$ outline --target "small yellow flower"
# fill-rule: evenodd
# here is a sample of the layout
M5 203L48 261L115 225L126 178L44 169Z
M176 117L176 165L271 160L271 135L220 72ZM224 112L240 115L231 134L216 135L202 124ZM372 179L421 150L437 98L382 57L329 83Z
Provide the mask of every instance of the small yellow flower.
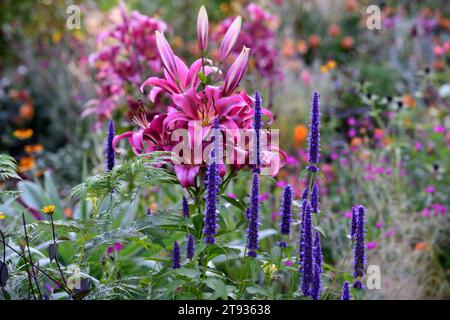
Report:
M41 210L42 212L50 215L54 213L55 207L55 205L48 205L44 206Z
M335 60L329 60L326 65L329 69L333 69L336 68L337 64Z
M29 128L27 129L20 129L13 131L13 136L21 140L24 140L29 138L33 136L33 130Z
M328 66L326 65L324 65L320 67L320 72L323 73L327 73L329 70Z
M5 216L4 212L0 212L0 220L2 220L6 219L6 214Z

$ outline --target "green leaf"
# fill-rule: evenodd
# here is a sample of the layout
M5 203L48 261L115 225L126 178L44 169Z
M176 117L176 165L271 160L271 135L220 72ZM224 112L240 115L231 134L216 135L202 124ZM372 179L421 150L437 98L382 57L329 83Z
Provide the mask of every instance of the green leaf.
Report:
M213 294L212 299L215 299L220 298L224 300L227 300L228 296L227 292L227 288L223 280L219 278L212 277L205 279L205 284L214 291Z
M181 276L183 276L187 277L191 279L195 279L199 278L200 274L199 270L190 268L182 267L183 268L176 269L175 273Z
M251 287L247 287L246 290L249 294L253 295L257 295L257 294L261 295L265 297L271 297L271 295L269 291L265 288L258 286L249 286Z
M322 227L318 226L314 226L313 228L320 233L323 238L327 238L326 234Z

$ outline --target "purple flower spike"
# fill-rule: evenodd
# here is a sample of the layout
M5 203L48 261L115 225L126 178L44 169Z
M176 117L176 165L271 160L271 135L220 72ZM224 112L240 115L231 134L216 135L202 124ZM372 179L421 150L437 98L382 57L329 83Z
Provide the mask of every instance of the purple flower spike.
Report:
M173 249L172 266L173 269L177 269L181 267L180 262L180 248L178 242L175 241L174 244Z
M280 241L279 244L280 248L287 248L288 245L287 244L285 241Z
M248 256L256 257L256 251L258 248L258 230L259 208L259 176L257 172L254 171L252 181L252 190L250 208L249 222L248 227L247 242Z
M308 139L309 141L309 160L310 166L309 170L315 172L314 170L318 170L316 165L319 163L320 149L320 116L319 95L317 92L314 92L312 100L311 111L311 116L310 131Z
M190 233L188 240L186 250L187 248L187 258L191 260L193 259L195 251L195 246L194 241L195 243L194 236L191 234Z
M261 110L262 101L261 97L258 91L256 91L255 94L254 120L253 126L255 133L255 142L256 148L255 152L256 160L256 167L259 169L261 166L261 158L260 141L261 137L262 119L262 108Z
M282 235L284 235L288 236L290 233L290 228L292 213L291 207L292 205L292 187L289 185L284 189L282 197L281 214L280 231Z
M305 214L306 209L307 205L307 201L305 198L302 202L302 206L301 219L300 229L299 246L299 261L302 266L303 259L304 241L304 240Z
M218 165L214 159L207 167L207 173L205 179L205 183L207 188L206 205L206 209L204 221L204 229L203 231L206 236L205 241L210 244L215 243L215 237L217 226L217 194L219 190L219 186ZM214 118L214 129L218 131L219 127L218 118ZM211 158L215 159L215 157L216 151L214 147L211 153Z
M308 200L309 187L307 185L303 191L302 196L302 200Z
M115 134L115 129L114 122L111 118L109 121L108 128L106 144L105 148L106 160L106 171L108 172L112 170L115 164L115 153L112 144Z
M341 298L341 300L351 300L351 296L350 292L349 283L348 281L345 281L343 285L342 293Z
M363 288L363 283L362 285L361 279L364 275L364 269L366 260L365 245L364 241L365 239L365 213L366 209L361 205L356 208L358 214L357 227L355 236L354 257L354 272L355 282L353 287L358 288Z
M312 283L311 296L314 300L318 300L320 297L320 293L322 285L321 281L322 267L322 256L321 241L319 232L316 232L315 236L314 245L313 256L314 260L313 271L313 279Z
M319 213L319 188L317 184L318 183L314 183L312 188L311 195L311 208L313 213Z
M189 205L187 200L186 197L183 196L182 201L182 207L183 217L185 218L189 218L190 214L189 209Z
M304 209L304 218L302 222L303 231L302 238L303 236L302 245L302 277L301 288L304 296L309 296L311 293L311 288L313 277L313 254L312 231L312 224L311 207L307 202Z
M353 240L355 238L358 225L358 220L357 209L354 207L352 207L351 218L351 226L350 235Z

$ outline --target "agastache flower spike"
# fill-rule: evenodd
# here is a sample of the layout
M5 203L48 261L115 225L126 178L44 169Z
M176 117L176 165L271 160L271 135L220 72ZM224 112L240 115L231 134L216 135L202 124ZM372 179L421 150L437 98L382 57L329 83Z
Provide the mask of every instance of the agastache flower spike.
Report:
M250 211L248 227L247 243L247 247L248 251L247 255L252 257L256 257L256 251L259 247L258 242L258 231L259 209L259 174L254 171L252 181L252 191L250 203Z
M317 164L319 163L320 149L320 117L319 94L316 92L314 92L312 101L311 110L311 116L310 131L308 139L309 141L309 163L308 170L312 172L318 172Z
M284 189L282 197L281 214L280 231L282 235L284 235L288 236L290 233L290 228L292 213L292 208L291 210L292 202L292 187L289 185ZM283 241L281 242L280 243L280 247L285 247L288 245Z
M303 191L302 196L302 200L307 200L308 198L309 187L307 185Z
M189 209L189 205L187 200L185 196L183 196L182 201L182 207L183 217L185 218L189 218L190 214Z
M112 144L115 134L114 120L113 122L112 118L109 122L108 127L107 137L105 149L106 159L106 171L108 172L112 170L115 164L115 152L113 147Z
M238 38L240 32L242 19L239 15L233 22L230 26L225 35L222 41L219 51L219 59L221 62L225 60L226 59L233 48Z
M304 296L309 296L311 293L311 288L313 277L313 257L312 224L311 207L307 202L304 211L304 218L302 222L303 226L302 257L302 277L301 288Z
M255 94L254 120L253 127L254 127L255 135L256 155L255 153L256 161L256 167L259 171L261 164L261 154L260 141L261 137L262 119L262 108L261 110L262 101L261 97L258 91L256 91Z
M350 236L353 240L354 239L356 235L356 231L358 226L358 220L357 209L354 207L352 207L351 221L351 225Z
M216 159L214 147L211 153L211 158L214 159L208 166L207 169L206 181L205 182L207 188L206 205L206 209L204 221L204 233L206 237L205 241L210 244L215 243L214 235L216 234L217 222L217 194L219 189L218 185L219 181L218 172L218 165ZM219 119L216 117L214 120L214 129L217 130L219 129ZM215 141L218 137L214 137Z
M159 32L160 31L155 31L156 37L156 42L160 57L165 69L173 80L174 81L179 81L179 76L178 65L177 60L172 50L163 33Z
M342 293L341 298L341 300L351 300L351 296L350 292L349 283L348 281L345 281L343 285Z
M304 234L305 218L305 214L307 203L307 198L306 198L302 200L302 205L301 218L300 227L299 246L299 261L302 266L303 259L304 241Z
M352 287L360 289L364 288L361 279L364 275L364 269L366 260L365 245L364 241L365 235L365 213L366 209L361 205L356 208L358 216L357 227L355 236L354 257L354 273L355 281Z
M174 244L173 249L172 266L173 269L177 269L181 267L180 262L180 248L178 242L175 241Z
M198 45L201 52L205 52L207 47L208 41L208 31L209 25L207 12L205 6L202 5L199 11L197 19L197 27Z
M191 260L193 259L195 253L195 249L194 238L192 234L190 234L188 240L186 248L187 252L187 258Z
M319 189L317 183L314 183L312 188L311 195L311 208L313 213L318 213L319 211Z
M241 52L229 69L224 82L223 93L224 96L227 96L233 93L234 90L239 84L242 79L246 69L248 61L250 49L244 46Z
M314 243L313 258L314 259L313 266L313 278L312 283L311 296L314 300L318 300L320 298L320 294L322 283L321 284L322 264L322 256L321 241L319 232L316 232L315 237Z

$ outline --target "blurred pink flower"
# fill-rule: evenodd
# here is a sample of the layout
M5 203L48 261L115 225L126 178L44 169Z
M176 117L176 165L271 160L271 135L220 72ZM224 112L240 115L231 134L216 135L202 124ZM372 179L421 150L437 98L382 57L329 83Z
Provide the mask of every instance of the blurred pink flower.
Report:
M430 193L434 193L436 189L435 188L434 186L430 185L431 186L427 186L425 189L425 192Z
M351 117L347 119L347 124L351 126L355 126L356 124L356 119L353 117Z
M120 8L122 22L114 25L107 31L100 33L97 38L98 51L89 56L89 62L96 70L96 78L97 84L96 89L97 97L86 102L88 107L82 114L83 117L93 113L100 119L110 118L114 110L120 105L134 100L134 94L129 94L129 88L138 87L148 72L161 73L162 65L157 51L155 31L167 31L167 26L163 21L143 15L137 11L127 12L126 8L122 2Z
M264 202L265 201L269 198L269 193L267 192L262 194L260 194L258 199L260 203Z
M395 233L395 230L394 229L391 229L387 230L384 234L383 233L384 237L388 238L392 237Z
M310 79L311 77L309 71L305 70L302 71L300 76L302 81L304 85L308 87L310 84Z
M431 210L428 208L424 208L421 213L422 216L425 217L429 217L431 214Z
M445 51L441 46L437 45L435 47L434 45L433 52L434 54L439 57L443 56L445 53Z
M293 261L289 260L287 260L284 262L285 266L290 267L294 264Z
M375 228L380 229L384 226L384 222L382 221L380 221L375 224Z
M352 215L353 214L349 211L345 212L344 212L343 216L345 217L343 218L350 219L351 219Z
M442 214L440 215L445 215L447 211L447 207L445 205L438 203L433 203L435 204L431 204L431 206L433 209L435 213L435 215Z
M274 185L279 188L283 188L287 186L288 183L284 180L279 180L281 181L276 181L278 182Z
M418 151L422 149L423 148L423 144L421 142L417 141L415 144L415 150Z
M433 130L436 133L445 133L446 130L444 126L440 125L438 125L434 127Z
M288 156L286 159L286 164L291 166L295 166L299 163L298 162L297 158L292 156Z
M376 248L377 248L378 245L377 242L368 242L366 246L368 250L372 250Z

